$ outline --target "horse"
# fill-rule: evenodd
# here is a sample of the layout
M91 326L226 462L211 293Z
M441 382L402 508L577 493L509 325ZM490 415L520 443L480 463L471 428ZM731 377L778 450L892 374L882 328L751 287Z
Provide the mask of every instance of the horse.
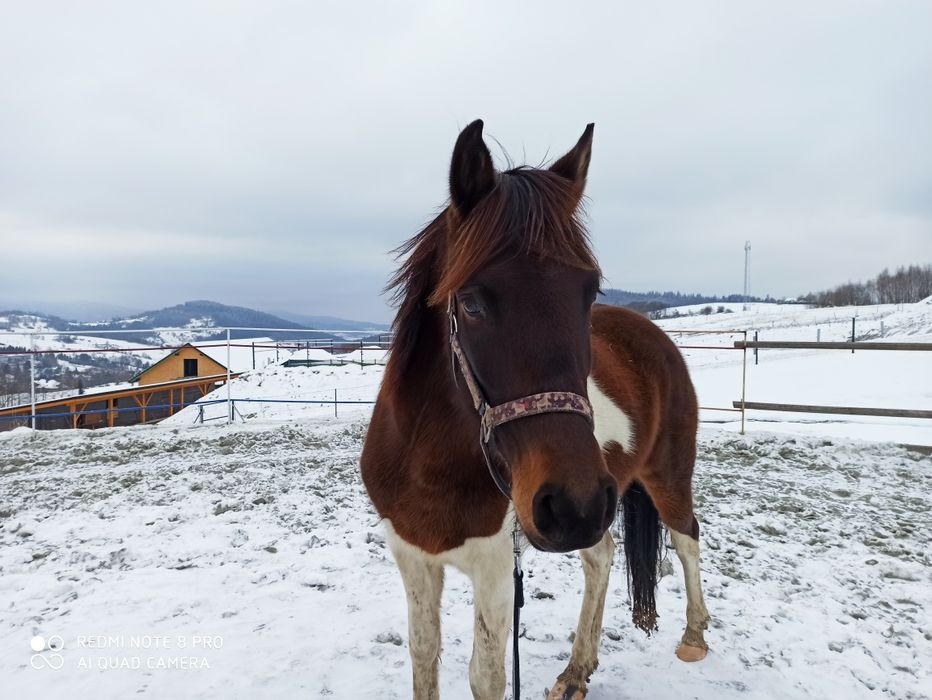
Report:
M474 636L469 678L474 699L501 699L506 691L505 654L516 590L512 586L512 530L518 527L529 545L546 552L580 551L585 576L584 599L569 662L547 695L550 700L582 700L597 664L603 612L615 545L610 530L620 498L625 556L634 625L649 633L656 628L655 587L665 524L684 570L687 596L686 627L675 653L684 661L701 660L708 650L703 633L709 619L700 584L699 525L694 514L692 487L698 417L696 395L677 346L654 324L634 311L595 303L603 278L582 220L582 200L590 161L594 125L589 124L574 148L545 169L524 166L498 172L482 136L483 122L477 119L460 132L453 149L449 178L450 201L431 223L395 251L403 261L388 285L398 306L393 344L360 458L362 480L385 528L387 540L403 580L407 601L414 699L438 699L438 662L441 650L439 613L445 566L452 565L467 574L474 588Z

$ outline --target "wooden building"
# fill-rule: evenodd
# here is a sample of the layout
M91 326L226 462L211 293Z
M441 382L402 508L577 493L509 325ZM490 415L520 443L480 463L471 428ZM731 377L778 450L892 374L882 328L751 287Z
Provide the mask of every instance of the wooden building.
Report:
M114 427L157 422L171 415L201 398L226 382L227 376L225 370L221 375L204 376L143 385L127 385L110 389L92 390L82 394L51 400L36 401L36 429L47 429ZM27 404L0 409L0 431L31 425L31 406Z
M226 382L229 370L201 349L187 343L133 377L127 385L90 389L84 393L51 400L37 400L36 405L36 428L43 429L111 427L157 422L171 415L201 398ZM31 424L31 404L0 408L0 431ZM231 378L239 376L241 372L229 373ZM217 346L209 348L219 354Z
M188 379L226 374L228 368L211 357L201 349L189 343L184 345L133 377L130 381L137 382L140 386L161 383L182 379Z

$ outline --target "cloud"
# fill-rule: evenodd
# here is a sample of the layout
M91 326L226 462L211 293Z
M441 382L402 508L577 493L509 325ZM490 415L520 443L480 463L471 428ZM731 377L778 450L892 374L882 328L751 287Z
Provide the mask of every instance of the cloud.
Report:
M377 293L395 264L387 252L422 226L444 200L448 156L458 129L478 116L517 162L554 158L573 144L587 121L597 122L589 191L592 235L608 278L616 286L730 293L741 288L744 239L753 241L753 291L785 296L875 274L882 267L932 259L928 234L932 220L932 96L926 86L932 67L932 8L926 2L851 3L838 0L819 3L533 3L377 3L361 7L335 3L17 4L0 29L0 81L6 95L0 117L0 228L5 250L0 294L72 294L74 288L61 272L80 270L85 299L117 293L153 307L172 299L212 297L238 304L266 298L275 308L386 318L390 313ZM231 282L234 269L249 288Z

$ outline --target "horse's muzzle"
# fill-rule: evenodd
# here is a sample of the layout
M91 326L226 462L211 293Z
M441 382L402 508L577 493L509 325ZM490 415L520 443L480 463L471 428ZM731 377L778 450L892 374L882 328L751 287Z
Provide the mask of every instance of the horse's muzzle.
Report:
M547 551L564 552L591 547L598 543L614 519L617 505L617 483L611 475L606 474L599 481L595 488L581 498L564 487L553 483L545 483L534 496L532 510L534 526L537 536L528 538L533 546Z

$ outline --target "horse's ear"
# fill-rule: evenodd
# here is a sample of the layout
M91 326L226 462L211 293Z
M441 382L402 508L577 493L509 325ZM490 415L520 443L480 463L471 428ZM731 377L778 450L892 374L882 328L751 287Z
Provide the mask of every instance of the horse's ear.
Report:
M590 123L573 149L554 163L550 168L551 171L573 182L581 193L585 187L586 179L591 157L591 151L594 128L594 124Z
M467 126L460 134L455 144L452 158L449 182L452 203L461 217L465 218L484 196L488 194L495 186L496 176L490 153L482 138L483 120L476 120Z

